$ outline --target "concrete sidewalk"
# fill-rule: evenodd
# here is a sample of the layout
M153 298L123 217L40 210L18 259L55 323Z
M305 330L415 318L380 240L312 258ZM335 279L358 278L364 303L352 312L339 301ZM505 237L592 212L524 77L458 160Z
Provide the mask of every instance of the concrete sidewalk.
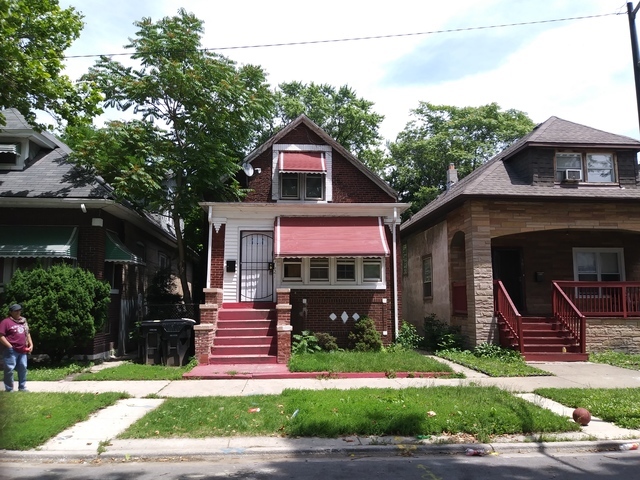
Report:
M543 387L568 388L617 388L640 387L640 372L599 364L584 362L567 363L536 363L535 366L555 375L540 377L493 378L451 363L454 369L467 375L466 379L405 378L291 379L258 380L252 379L217 380L145 381L28 382L31 392L91 392L123 391L132 396L96 413L88 420L66 430L35 450L24 452L2 451L5 461L18 460L60 461L102 459L187 458L254 454L261 455L351 454L362 452L396 454L408 451L415 453L464 453L466 446L481 447L490 452L504 452L579 450L588 451L617 449L619 444L640 441L640 431L623 429L595 418L580 432L559 435L556 442L541 442L521 436L511 436L497 440L492 445L442 444L444 438L352 437L338 439L258 437L234 437L194 439L117 440L116 436L145 414L161 404L163 399L149 397L244 396L262 394L277 394L288 388L317 390L328 389L348 389L365 387L394 388L466 385L497 386L571 419L572 409L533 395L531 391Z

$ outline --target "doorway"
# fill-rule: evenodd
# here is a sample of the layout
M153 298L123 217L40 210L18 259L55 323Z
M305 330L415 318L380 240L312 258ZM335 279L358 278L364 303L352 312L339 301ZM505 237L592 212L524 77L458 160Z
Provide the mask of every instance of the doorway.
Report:
M493 280L501 280L519 313L523 314L526 309L524 290L524 281L522 251L518 248L494 248L492 251Z
M274 266L273 261L273 232L241 232L240 253L240 302L274 302L273 275Z

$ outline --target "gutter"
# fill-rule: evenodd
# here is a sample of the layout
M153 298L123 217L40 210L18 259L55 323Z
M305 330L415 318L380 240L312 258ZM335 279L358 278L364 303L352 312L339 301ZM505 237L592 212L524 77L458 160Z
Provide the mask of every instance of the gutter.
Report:
M397 208L394 208L393 215L392 229L393 257L393 267L394 289L393 296L394 294L394 340L397 339L399 329L398 300L398 277L397 246L396 239L397 235L396 231L398 223L398 212Z

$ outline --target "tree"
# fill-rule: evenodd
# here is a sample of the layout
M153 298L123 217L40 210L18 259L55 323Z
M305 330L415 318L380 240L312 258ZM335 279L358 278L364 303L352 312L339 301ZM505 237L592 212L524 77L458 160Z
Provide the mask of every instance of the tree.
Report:
M0 0L0 84L0 108L17 108L29 122L41 128L35 122L37 109L49 113L59 124L63 119L72 124L89 120L101 111L98 107L99 95L87 84L74 84L67 76L62 74L64 52L79 35L83 26L82 17L73 7L61 9L57 0ZM0 112L0 126L5 125L5 117Z
M131 108L140 118L130 121L110 122L102 129L72 133L74 153L72 157L78 164L93 168L115 187L115 193L141 207L167 213L171 218L176 234L179 254L178 267L185 303L191 303L191 297L186 275L186 250L183 221L198 216L198 203L208 194L210 200L228 200L239 197L240 189L235 177L241 160L256 141L257 132L273 114L273 97L261 68L249 65L238 68L231 60L202 49L200 45L204 22L180 8L177 16L164 18L154 23L147 17L134 24L140 29L125 48L133 49L132 59L139 61L139 68L127 67L103 56L82 79L96 84L105 96L104 106L127 110Z
M381 171L384 152L379 148L382 139L378 131L384 117L372 111L373 103L357 96L354 90L345 85L337 89L331 85L311 83L307 85L299 82L280 83L276 95L276 113L270 130L263 134L264 140L303 113L325 131L331 137L374 170Z
M419 107L410 113L416 118L408 123L395 142L389 144L391 163L386 179L399 193L402 201L413 203L407 214L417 212L444 190L446 181L446 171L450 163L455 164L460 179L488 160L515 140L526 134L535 126L524 112L512 109L504 111L495 103L477 107L458 107L420 102Z
M108 309L111 288L107 282L97 280L91 272L64 264L52 266L46 270L40 267L30 270L17 270L5 290L5 297L8 304L19 303L25 312L34 342L38 349L48 354L54 360L59 360L76 348L92 340L108 318Z

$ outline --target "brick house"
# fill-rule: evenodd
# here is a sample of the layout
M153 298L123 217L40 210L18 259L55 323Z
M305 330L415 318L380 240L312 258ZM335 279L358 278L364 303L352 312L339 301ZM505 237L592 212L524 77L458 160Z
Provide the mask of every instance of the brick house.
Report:
M339 345L346 346L348 334L357 320L365 315L373 318L385 344L393 340L400 314L401 293L397 275L398 229L401 214L408 206L397 202L396 192L303 114L245 158L240 180L249 191L243 201L228 203L206 202L201 204L207 213L209 222L208 271L204 305L200 305L201 325L196 326L196 350L200 363L287 363L290 354L291 334L305 330L328 333L336 337Z
M155 272L168 265L177 254L175 236L166 224L150 214L140 213L114 198L111 188L101 178L81 171L66 160L71 150L49 132L36 132L16 109L3 110L7 125L0 130L0 292L17 269L27 269L37 264L46 267L55 263L67 263L90 270L98 279L108 280L112 286L108 325L93 340L92 344L80 347L77 353L91 359L109 357L114 350L122 354L135 352L135 344L129 337L129 333L142 315L145 289Z
M401 226L401 234L405 268L403 272L403 311L406 319L420 326L425 315L433 314L449 323L460 327L470 347L482 342L494 342L519 349L529 359L584 360L589 352L611 349L640 353L640 179L637 157L640 141L552 117L459 182L453 164L448 171L450 188Z

